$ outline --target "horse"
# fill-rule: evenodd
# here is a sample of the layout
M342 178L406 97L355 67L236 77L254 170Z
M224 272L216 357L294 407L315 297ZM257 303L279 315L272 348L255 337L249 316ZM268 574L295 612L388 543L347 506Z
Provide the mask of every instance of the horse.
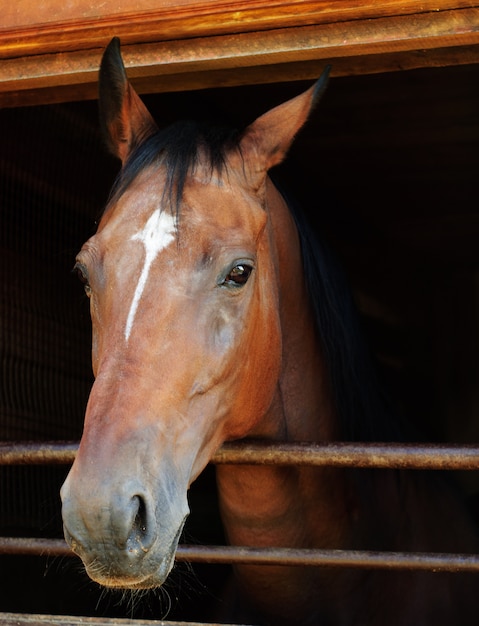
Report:
M72 550L80 556L90 577L105 587L138 590L162 586L173 566L176 550L189 511L187 492L222 443L242 439L284 442L324 442L340 440L392 440L400 436L393 413L379 386L347 284L326 246L318 242L302 216L273 183L268 171L281 162L327 86L327 71L303 93L271 109L242 130L187 120L160 129L127 79L118 39L114 38L104 52L100 67L99 102L101 125L110 149L123 163L95 235L84 244L74 264L90 301L94 382L85 413L84 430L77 455L61 491L64 535ZM478 545L476 529L455 489L441 478L417 473L315 467L219 465L216 474L220 512L228 542L240 546L472 552ZM230 602L242 617L255 615L256 623L279 625L463 625L476 623L476 580L473 575L244 564L235 566L237 599Z

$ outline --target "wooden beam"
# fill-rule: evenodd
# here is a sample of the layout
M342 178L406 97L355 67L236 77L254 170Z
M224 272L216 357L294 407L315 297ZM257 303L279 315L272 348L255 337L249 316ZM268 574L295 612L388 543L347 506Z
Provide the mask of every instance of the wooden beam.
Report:
M101 4L81 0L43 0L37 3L30 0L16 0L2 5L2 19L0 29L0 58L8 58L104 47L113 34L121 37L125 44L130 44L262 31L311 25L332 24L353 21L423 14L429 11L438 12L477 6L477 2L460 0L437 0L418 4L416 0L362 0L271 0L267 3L261 0L164 0L160 3L156 0L102 0Z
M113 618L89 617L85 617L54 615L20 614L12 613L0 613L0 625L3 626L226 626L223 624L202 624L195 622L188 622L149 620L136 620Z
M248 33L123 46L123 54L129 75L139 92L147 93L308 79L316 78L326 63L333 63L333 76L382 72L433 66L479 63L479 8L424 13L413 16L390 17ZM4 60L0 65L0 106L14 106L96 98L97 73L102 50L94 49Z

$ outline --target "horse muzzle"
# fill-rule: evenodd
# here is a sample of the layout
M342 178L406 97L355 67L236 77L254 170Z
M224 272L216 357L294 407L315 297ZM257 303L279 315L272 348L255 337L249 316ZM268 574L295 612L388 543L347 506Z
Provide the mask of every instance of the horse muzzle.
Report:
M65 539L72 549L82 560L88 574L93 580L106 587L138 589L156 587L162 585L172 568L179 539L189 511L186 498L186 488L183 502L178 502L179 497L171 498L171 487L155 490L155 498L140 484L134 481L110 485L100 481L100 487L88 489L85 483L73 481L70 473L61 490L63 519Z

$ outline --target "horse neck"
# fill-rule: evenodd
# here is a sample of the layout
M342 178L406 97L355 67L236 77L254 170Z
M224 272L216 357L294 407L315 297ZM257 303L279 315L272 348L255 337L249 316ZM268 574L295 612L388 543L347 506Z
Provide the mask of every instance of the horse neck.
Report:
M303 273L300 241L295 223L283 198L268 179L267 186L267 209L270 213L272 250L277 257L280 313L283 346L282 365L275 396L270 408L250 434L252 438L286 441L325 441L335 438L335 415L331 391L321 352ZM220 505L226 532L231 543L242 545L285 545L297 547L337 544L342 524L337 521L344 518L344 487L339 475L332 482L329 468L299 468L268 466L217 466L217 473Z
M251 435L291 441L324 441L336 438L334 405L329 377L327 372L304 274L300 240L295 221L284 199L271 182L267 178L267 205L271 222L271 232L274 243L273 248L277 257L280 315L282 335L282 366L278 384L277 395L269 413Z

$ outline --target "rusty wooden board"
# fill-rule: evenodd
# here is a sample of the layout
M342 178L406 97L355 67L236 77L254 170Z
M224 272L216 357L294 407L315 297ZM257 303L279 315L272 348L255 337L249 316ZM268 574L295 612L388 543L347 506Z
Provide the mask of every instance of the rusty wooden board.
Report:
M376 14L360 11L352 18L352 3L342 2L334 3L343 8L343 14L330 12L326 20L318 7L333 3L293 3L298 10L295 21L279 21L262 26L259 21L254 32L243 19L240 27L225 23L224 28L215 30L210 19L203 20L205 27L187 32L158 30L145 37L136 30L134 21L119 28L109 23L108 30L99 34L93 27L77 41L69 36L67 50L59 40L47 45L40 41L43 27L38 30L38 43L30 49L26 45L26 33L0 29L0 106L14 106L96 98L97 71L102 50L113 34L122 36L124 58L130 76L138 91L148 93L316 78L326 63L332 63L334 76L382 72L423 67L479 63L479 6L467 3L441 2L441 9L413 14L408 3L374 3ZM304 20L303 5L316 4L318 12ZM220 12L215 19L222 21ZM404 6L402 15L398 5Z
M93 3L86 0L73 0L67 3L57 0L18 0L2 6L2 21L0 27L0 58L73 51L101 46L114 34L123 38L125 43L131 44L227 34L264 31L318 24L330 24L387 17L415 16L411 23L411 30L415 29L415 21L422 14L432 11L436 13L454 9L462 9L477 6L477 3L457 0L436 0L430 9L427 3L419 4L413 0L365 0L359 3L355 0L272 0L266 3L262 0L238 0L231 2L212 0L164 0L160 3L156 0L104 0L100 3Z
M228 626L223 624L204 624L196 622L161 621L155 620L139 620L98 618L54 615L35 615L7 613L0 613L0 625L5 626Z

